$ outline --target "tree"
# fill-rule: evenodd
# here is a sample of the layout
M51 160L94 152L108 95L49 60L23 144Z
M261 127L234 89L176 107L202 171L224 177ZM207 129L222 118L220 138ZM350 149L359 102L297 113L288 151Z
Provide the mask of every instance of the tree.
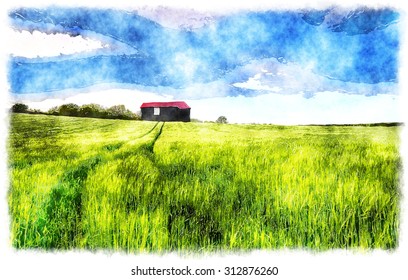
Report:
M109 118L121 118L125 115L127 110L126 109L124 105L115 105L107 109L107 114Z
M122 119L129 119L127 120L134 119L138 119L138 115L129 110L123 105L114 105L106 110L106 116L107 118Z
M27 112L29 107L25 104L21 103L17 103L12 106L11 111L15 113L25 113Z
M58 107L54 107L48 110L47 114L51 115L62 116L69 116L90 117L95 118L116 119L137 120L141 120L140 112L134 113L126 108L124 105L116 105L109 108L105 108L98 104L93 103L80 106L72 103L64 104Z
M58 110L60 115L65 116L78 116L79 112L79 106L75 104L71 103L67 104L64 104L60 106Z
M227 118L224 116L220 116L216 121L216 123L224 124L228 123Z
M59 115L58 106L55 106L51 108L47 111L47 114L52 115Z
M98 104L91 103L93 104L88 104L82 105L79 109L79 116L84 117L93 117L98 118L102 117L105 110L103 107Z

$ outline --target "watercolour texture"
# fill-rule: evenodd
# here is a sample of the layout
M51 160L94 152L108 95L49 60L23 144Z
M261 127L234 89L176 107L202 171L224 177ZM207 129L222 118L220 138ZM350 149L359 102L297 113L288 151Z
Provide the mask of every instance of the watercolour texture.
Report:
M401 157L399 151L399 133L401 124L399 83L400 13L396 9L363 7L315 9L209 12L167 7L146 7L131 10L55 6L42 8L14 8L8 14L11 39L20 42L9 57L7 72L12 105L10 132L8 145L10 184L8 197L12 243L17 248L66 249L110 249L130 252L199 251L305 248L316 250L359 248L393 249L398 248Z

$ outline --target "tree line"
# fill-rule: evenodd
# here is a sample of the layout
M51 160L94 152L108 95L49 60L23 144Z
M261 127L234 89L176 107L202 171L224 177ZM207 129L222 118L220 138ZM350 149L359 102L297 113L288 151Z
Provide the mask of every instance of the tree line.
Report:
M44 112L40 110L36 109L30 109L26 104L20 103L15 103L11 108L11 112L19 113L42 114L60 116L88 117L91 118L117 119L134 120L140 120L141 118L140 113L135 113L129 110L123 105L116 105L106 108L98 104L87 104L80 106L76 104L72 103L64 104L59 106L51 107L48 111Z

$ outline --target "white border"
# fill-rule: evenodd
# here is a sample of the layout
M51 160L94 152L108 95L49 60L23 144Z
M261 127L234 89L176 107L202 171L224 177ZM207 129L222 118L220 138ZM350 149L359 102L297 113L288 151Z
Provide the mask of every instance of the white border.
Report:
M160 256L148 254L138 255L128 255L120 253L109 254L104 252L93 253L88 251L78 252L55 253L36 251L17 251L10 246L9 237L9 222L7 204L7 193L8 187L6 143L8 131L8 115L6 111L8 103L7 64L7 54L1 49L0 78L1 89L0 100L0 179L0 257L0 279L137 279L129 273L134 266L145 267L151 266L162 267L182 267L186 266L221 269L225 266L279 266L279 275L277 279L405 279L408 274L405 267L407 252L407 234L406 201L404 197L401 207L402 212L400 238L400 245L395 252L373 251L361 252L340 250L322 253L299 251L264 251L239 254L192 256L179 256L175 254ZM303 1L300 5L299 1L283 1L273 4L269 1L253 0L228 0L224 1L210 0L196 2L178 0L174 1L142 0L136 1L116 0L114 1L98 1L98 7L122 8L127 9L136 6L169 6L217 12L245 9L256 10L268 7L276 9L296 9L306 7L324 8L333 4L351 7L358 5L367 5L373 7L391 6L402 12L402 26L406 26L406 10L401 0L385 1L348 1ZM7 11L13 7L25 6L38 7L50 5L95 7L95 1L87 0L62 1L28 0L17 0L10 4L1 4L0 32L7 26ZM401 61L400 79L401 87L401 112L406 111L404 104L408 104L406 80L407 75L407 38L405 30L402 30ZM404 166L407 166L406 155L408 151L406 129L403 130L401 151L404 159ZM216 277L196 277L200 279L232 279L232 277L223 277L220 272ZM146 276L139 279L151 279ZM405 185L402 194L406 193ZM248 279L246 276L238 279ZM406 114L403 119L406 123Z

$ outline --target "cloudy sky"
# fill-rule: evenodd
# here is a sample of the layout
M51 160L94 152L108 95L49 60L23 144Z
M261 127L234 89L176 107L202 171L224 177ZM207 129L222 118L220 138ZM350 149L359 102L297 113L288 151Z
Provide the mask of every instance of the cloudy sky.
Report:
M290 124L305 124L387 122L402 121L398 110L400 101L398 77L399 72L400 16L399 11L384 7L373 9L361 7L346 8L336 6L318 10L293 9L287 10L265 9L216 12L158 6L128 9L43 7L39 8L16 8L9 11L9 25L8 32L10 56L8 67L9 90L13 102L24 102L32 108L46 109L69 101L77 104L98 103L104 106L122 104L134 111L138 110L142 102L176 100L185 100L192 108L192 117L204 120L213 120L224 114L230 122L248 122Z

